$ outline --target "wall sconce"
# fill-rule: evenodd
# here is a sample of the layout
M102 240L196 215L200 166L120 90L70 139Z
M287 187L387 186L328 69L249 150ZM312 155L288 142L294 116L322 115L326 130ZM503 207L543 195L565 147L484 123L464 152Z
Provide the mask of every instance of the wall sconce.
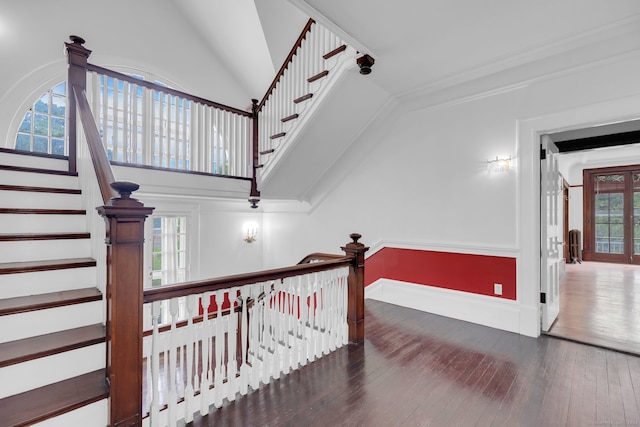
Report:
M244 237L243 240L248 243L252 243L252 242L256 241L257 234L258 230L258 227L256 223L246 223L243 228L243 233Z
M511 169L512 158L511 156L507 157L500 157L496 156L494 160L488 160L488 168L489 172L507 172Z

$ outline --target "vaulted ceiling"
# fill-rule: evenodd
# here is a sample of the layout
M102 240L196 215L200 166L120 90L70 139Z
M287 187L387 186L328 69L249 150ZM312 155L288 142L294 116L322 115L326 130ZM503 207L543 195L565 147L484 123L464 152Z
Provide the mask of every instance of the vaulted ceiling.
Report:
M124 0L99 1L95 0L22 1L0 0L0 96L27 75L45 64L61 60L61 45L71 33L82 35L104 65L148 66L168 78L181 82L185 88L208 92L215 98L236 105L263 94L309 16L333 28L360 50L375 57L374 73L370 77L382 90L401 100L434 93L470 81L551 58L567 62L590 53L580 51L625 30L632 37L640 38L640 3L636 0L542 0L525 2L508 0L397 0L392 2L384 0ZM224 86L205 83L210 76L223 76Z

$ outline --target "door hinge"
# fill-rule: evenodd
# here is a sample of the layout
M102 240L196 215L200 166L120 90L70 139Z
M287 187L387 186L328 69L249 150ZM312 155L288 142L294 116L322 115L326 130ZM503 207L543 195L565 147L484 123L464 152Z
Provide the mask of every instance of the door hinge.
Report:
M546 293L541 292L540 295L540 303L545 304L546 304Z
M541 160L545 160L546 158L546 149L543 148L541 144L540 149L540 158Z

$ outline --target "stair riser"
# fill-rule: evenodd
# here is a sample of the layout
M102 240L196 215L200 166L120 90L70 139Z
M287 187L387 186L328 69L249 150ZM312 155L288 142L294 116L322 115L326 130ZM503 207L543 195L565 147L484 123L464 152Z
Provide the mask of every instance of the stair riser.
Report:
M6 191L0 190L0 197L2 208L28 208L51 209L82 209L82 196L73 194L32 192L24 191Z
M87 227L85 215L66 215L22 214L0 214L0 233L43 233L66 232L87 232Z
M3 380L0 390L0 398L2 398L37 388L76 376L97 370L105 367L105 360L106 348L105 344L101 343L21 363L0 368L0 376Z
M43 157L26 155L22 155L0 152L0 164L7 165L24 167L57 170L64 171L68 171L68 161Z
M94 427L105 427L108 423L109 410L107 398L89 405L88 405L34 425L36 427L67 427L71 426Z
M96 267L84 267L82 268L66 269L47 271L0 275L0 298L9 298L79 289L95 285L96 281Z
M50 259L67 258L79 258L91 256L90 239L66 239L64 240L50 240L18 241L0 242L0 259L5 263L13 262L34 261Z
M80 189L79 184L78 177L72 176L46 174L3 170L0 169L0 183L8 185L37 186L52 188L61 188Z
M0 336L0 342L7 342L44 334L80 327L103 322L104 301L96 301L94 302L79 304L4 316L0 316L0 330L2 333Z

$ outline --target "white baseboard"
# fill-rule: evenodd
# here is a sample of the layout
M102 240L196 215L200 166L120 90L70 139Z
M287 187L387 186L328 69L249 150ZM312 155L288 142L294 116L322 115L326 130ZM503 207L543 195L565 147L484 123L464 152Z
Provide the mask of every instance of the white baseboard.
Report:
M365 298L372 299L478 324L516 333L535 337L539 335L539 329L537 325L533 325L530 319L534 319L537 313L529 313L530 309L523 312L522 305L515 301L507 300L481 295L386 279L380 279L365 288Z

